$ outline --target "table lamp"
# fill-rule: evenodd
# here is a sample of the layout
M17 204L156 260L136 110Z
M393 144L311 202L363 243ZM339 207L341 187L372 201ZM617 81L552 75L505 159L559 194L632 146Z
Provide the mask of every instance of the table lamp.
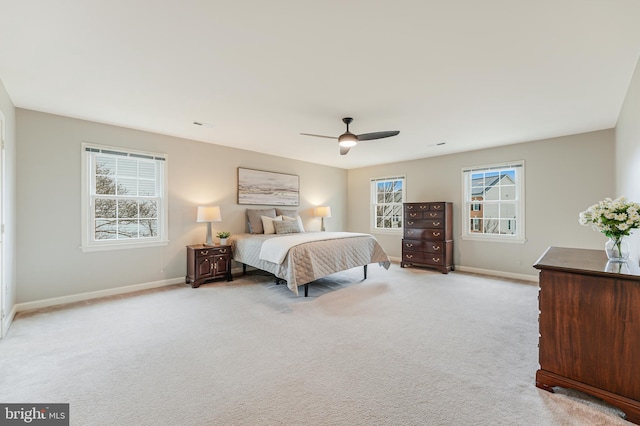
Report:
M221 212L219 206L209 207L202 206L198 206L197 213L197 222L207 222L207 231L206 242L203 244L206 246L214 246L212 235L211 222L216 221L216 222L221 221Z
M331 217L331 210L330 206L319 206L314 209L314 216L319 217L321 217L321 231L326 231L325 227L324 220L327 217Z

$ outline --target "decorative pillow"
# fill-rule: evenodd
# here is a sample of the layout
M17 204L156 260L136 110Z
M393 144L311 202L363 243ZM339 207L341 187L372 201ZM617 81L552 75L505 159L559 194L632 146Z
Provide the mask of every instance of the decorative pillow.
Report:
M273 223L275 230L275 234L283 234L300 233L299 225L297 221L285 220L287 221L274 221Z
M264 216L261 217L264 233L265 234L275 234L274 222L281 222L282 220L282 216L278 216L274 218Z
M276 217L276 212L274 207L269 209L247 209L246 211L249 224L249 232L253 234L260 234L264 233L263 225L261 218L263 216L274 218Z
M276 214L279 215L292 217L294 218L299 215L296 209L284 209L276 208Z
M299 231L297 232L305 232L303 224L300 216L298 215L297 215L294 217L284 215L282 216L284 221L296 221L298 225Z

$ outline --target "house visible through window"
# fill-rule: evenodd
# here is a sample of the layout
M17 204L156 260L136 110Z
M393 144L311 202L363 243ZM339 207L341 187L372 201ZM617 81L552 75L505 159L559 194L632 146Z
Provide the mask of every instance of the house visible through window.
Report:
M83 149L83 162L85 173L83 181L83 250L147 246L166 244L167 237L166 202L166 157L161 154L142 153L115 148L109 148L84 144Z
M403 223L403 203L405 200L405 177L387 177L383 178L371 179L372 218L372 230L398 230L402 229Z
M524 241L524 161L518 161L509 163L486 166L476 166L463 169L464 194L463 205L463 238L472 239L488 239L508 241Z

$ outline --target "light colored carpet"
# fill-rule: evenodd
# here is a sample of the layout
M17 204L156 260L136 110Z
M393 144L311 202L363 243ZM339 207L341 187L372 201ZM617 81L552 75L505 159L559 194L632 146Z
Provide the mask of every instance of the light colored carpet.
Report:
M283 285L276 286L271 279L260 272L228 282L216 282L194 289L183 285L19 315L4 340L0 341L0 402L70 402L72 425L500 425L629 425L618 411L578 392L548 393L535 387L534 377L537 367L537 285L453 272L447 275L424 269L401 268L395 263L388 271L371 264L367 281L363 281L361 268L333 275L310 286L310 298L296 297Z

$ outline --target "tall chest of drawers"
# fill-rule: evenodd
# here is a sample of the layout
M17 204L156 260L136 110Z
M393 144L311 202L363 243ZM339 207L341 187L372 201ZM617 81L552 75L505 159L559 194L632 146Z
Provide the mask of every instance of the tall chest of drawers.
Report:
M417 203L404 203L404 237L402 241L402 256L401 267L413 265L434 268L445 274L454 269L453 258L452 203L446 202L419 202Z

